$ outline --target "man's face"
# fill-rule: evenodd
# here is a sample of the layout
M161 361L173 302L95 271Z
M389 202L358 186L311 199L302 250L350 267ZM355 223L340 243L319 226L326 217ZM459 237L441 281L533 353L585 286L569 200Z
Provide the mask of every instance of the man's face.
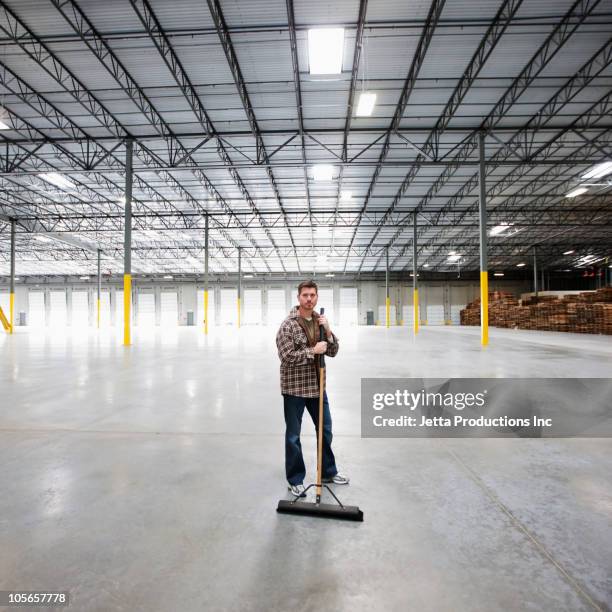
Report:
M301 291L298 297L300 306L307 310L314 309L317 303L318 296L316 288L304 287Z

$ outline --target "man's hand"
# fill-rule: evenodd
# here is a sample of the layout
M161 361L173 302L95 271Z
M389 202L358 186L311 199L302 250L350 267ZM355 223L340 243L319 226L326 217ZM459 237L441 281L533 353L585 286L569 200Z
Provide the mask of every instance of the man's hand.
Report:
M315 354L323 354L326 352L327 348L327 342L323 341L319 341L313 348L314 355Z
M331 330L327 319L325 315L320 315L318 319L319 325L322 325L328 335L331 333Z

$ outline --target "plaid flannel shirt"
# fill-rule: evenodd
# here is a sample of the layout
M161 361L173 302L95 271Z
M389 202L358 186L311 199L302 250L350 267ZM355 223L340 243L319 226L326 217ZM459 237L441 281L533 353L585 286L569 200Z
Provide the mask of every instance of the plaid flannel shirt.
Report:
M276 336L276 341L279 357L281 361L280 367L281 393L302 397L319 397L319 391L318 370L313 347L309 346L307 335L299 323L299 314L298 307L294 307L281 325ZM333 335L333 341L328 340L328 346L325 355L333 358L338 352L339 346L337 337ZM313 317L318 318L318 313L313 313Z

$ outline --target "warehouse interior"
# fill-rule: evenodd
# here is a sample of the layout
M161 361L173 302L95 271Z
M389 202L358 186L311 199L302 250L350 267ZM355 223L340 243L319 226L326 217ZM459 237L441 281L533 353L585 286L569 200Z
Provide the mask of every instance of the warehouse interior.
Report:
M333 3L316 0L110 0L0 0L0 395L1 529L0 591L66 591L77 610L612 610L612 445L609 437L506 438L367 438L362 435L360 387L363 378L609 378L612 349L612 0L340 0ZM341 350L326 366L338 466L352 481L333 490L365 513L363 524L278 514L275 505L285 496L283 403L275 335L297 300L297 285L312 278ZM307 416L301 432L309 482L314 476L317 436Z

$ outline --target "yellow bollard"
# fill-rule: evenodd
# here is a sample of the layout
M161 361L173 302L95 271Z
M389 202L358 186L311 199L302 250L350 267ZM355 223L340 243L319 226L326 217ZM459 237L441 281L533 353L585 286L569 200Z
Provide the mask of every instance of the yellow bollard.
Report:
M128 347L131 343L131 274L124 274L124 345Z
M14 328L14 304L15 296L14 292L11 292L9 298L9 319L10 329L9 334L13 334Z
M481 342L482 346L488 346L488 271L481 271L480 276L481 313Z
M206 289L204 292L204 331L205 335L208 335L208 292Z

